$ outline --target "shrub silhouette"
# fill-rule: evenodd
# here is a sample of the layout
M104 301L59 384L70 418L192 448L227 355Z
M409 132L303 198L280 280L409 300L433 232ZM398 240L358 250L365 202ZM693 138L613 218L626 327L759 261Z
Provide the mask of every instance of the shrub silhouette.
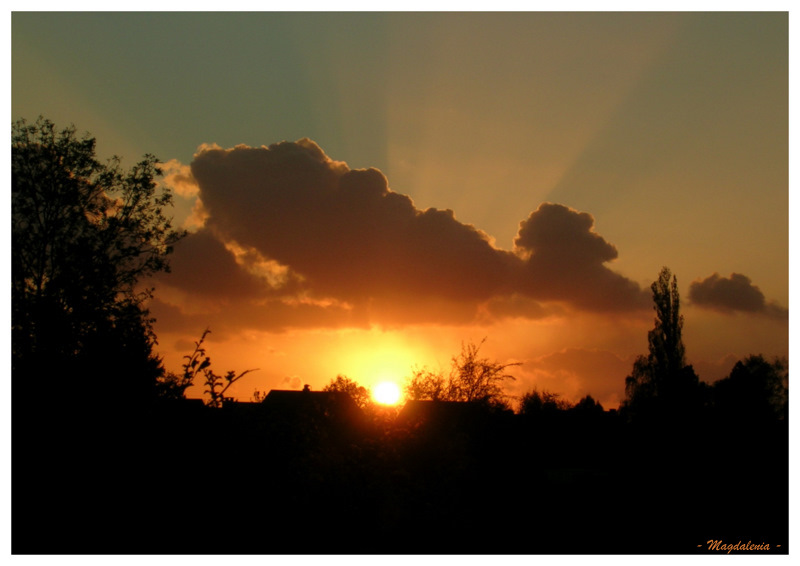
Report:
M166 390L170 391L170 395L175 396L179 391L182 395L186 388L192 385L198 374L202 375L206 387L204 391L208 396L207 405L216 408L221 408L224 402L231 399L225 397L225 392L236 382L247 374L258 369L250 369L243 371L238 374L234 371L229 371L223 376L216 374L211 368L211 361L203 344L207 335L211 333L210 329L206 329L199 340L195 342L195 350L190 354L183 357L187 360L183 366L183 375L179 378L172 378L168 381L163 381Z
M410 400L432 400L474 402L481 402L500 408L508 409L508 396L504 393L503 385L506 380L515 380L514 376L507 372L507 368L519 365L521 363L502 363L479 357L479 350L486 340L486 337L479 343L462 343L461 353L451 359L451 370L447 376L424 369L415 371L405 386L406 398Z

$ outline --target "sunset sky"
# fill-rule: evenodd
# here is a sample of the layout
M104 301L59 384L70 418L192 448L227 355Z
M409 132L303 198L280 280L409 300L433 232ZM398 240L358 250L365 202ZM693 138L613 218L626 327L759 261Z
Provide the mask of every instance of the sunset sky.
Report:
M175 221L191 231L172 256L172 273L157 277L151 309L164 365L176 371L206 327L212 329L206 346L216 371L258 369L238 382L233 395L248 401L256 389L322 387L339 373L369 386L386 379L401 382L415 367L446 370L463 342L487 339L480 352L503 363L520 362L508 392L517 396L537 386L575 401L589 393L608 409L619 405L635 356L645 354L654 316L649 287L664 265L678 275L687 358L703 381L726 376L736 361L749 354L789 355L789 17L781 13L14 13L11 18L11 119L44 117L95 135L101 157L119 154L129 166L147 152L164 161L165 183L176 190Z

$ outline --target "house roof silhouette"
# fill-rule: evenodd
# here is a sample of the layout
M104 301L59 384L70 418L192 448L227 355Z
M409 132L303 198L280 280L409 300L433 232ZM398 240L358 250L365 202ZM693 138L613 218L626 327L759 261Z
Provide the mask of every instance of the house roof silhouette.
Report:
M351 421L354 425L363 417L363 413L349 394L337 391L313 391L306 389L301 391L293 390L271 390L260 404L272 414L286 417L323 418L336 421Z

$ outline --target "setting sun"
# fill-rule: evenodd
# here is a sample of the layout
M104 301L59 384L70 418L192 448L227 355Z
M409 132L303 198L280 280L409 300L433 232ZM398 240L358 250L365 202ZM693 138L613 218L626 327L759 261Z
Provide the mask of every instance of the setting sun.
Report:
M395 382L387 381L376 384L373 390L373 396L376 402L386 405L392 405L397 404L401 396L401 392L399 387Z

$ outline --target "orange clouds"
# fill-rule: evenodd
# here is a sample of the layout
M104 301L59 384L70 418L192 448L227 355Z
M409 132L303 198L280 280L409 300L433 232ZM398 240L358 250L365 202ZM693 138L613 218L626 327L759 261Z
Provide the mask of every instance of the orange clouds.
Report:
M417 209L409 197L391 190L385 176L377 169L351 170L345 163L332 160L310 139L256 148L241 146L226 150L210 145L200 149L191 165L191 177L197 184L205 216L205 226L176 246L172 275L162 278L162 284L180 293L186 302L193 297L216 298L236 322L264 330L320 325L344 326L484 322L510 317L539 318L569 309L609 312L648 309L650 296L635 283L605 267L618 255L615 247L593 231L593 216L561 205L544 203L521 223L513 252L496 248L487 233L457 220L452 210Z
M192 177L190 167L182 164L177 159L172 159L160 165L164 176L162 182L172 188L176 194L186 197L196 196L198 189L196 183Z

